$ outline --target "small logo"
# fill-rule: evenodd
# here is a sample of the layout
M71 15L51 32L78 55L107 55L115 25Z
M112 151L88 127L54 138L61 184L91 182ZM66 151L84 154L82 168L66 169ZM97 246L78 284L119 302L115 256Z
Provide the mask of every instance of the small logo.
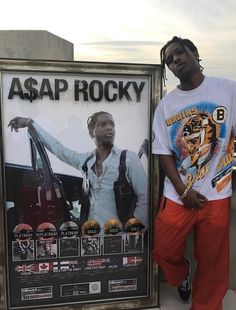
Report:
M111 219L109 220L105 223L104 228L105 234L114 235L115 235L121 232L122 230L122 225L119 220L115 219Z
M82 232L84 235L93 236L99 234L100 230L101 230L100 226L98 222L94 220L88 220L90 221L86 221L83 225L82 228Z
M212 116L214 121L218 124L220 124L224 123L226 118L227 112L226 108L222 106L218 107L213 111L213 112Z

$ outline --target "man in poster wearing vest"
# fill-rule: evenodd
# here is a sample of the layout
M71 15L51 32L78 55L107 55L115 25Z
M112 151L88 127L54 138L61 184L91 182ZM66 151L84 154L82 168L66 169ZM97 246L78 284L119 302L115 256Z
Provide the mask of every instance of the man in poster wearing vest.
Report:
M117 213L117 206L113 187L119 176L119 167L121 154L121 150L114 145L115 129L115 125L114 120L111 114L107 112L99 111L88 118L87 124L90 136L94 141L96 145L96 149L92 152L80 153L67 148L64 146L30 118L16 117L10 121L9 126L17 132L19 128L30 127L32 126L36 131L45 147L62 161L87 174L87 180L90 186L89 209L84 212L88 215L82 220L87 220L92 219L97 221L102 228L109 219L117 219L123 222ZM147 228L147 177L137 154L131 151L127 151L126 156L126 178L131 184L136 197L136 204L134 209L127 212L126 221L131 218L135 218L143 224ZM83 170L86 166L87 171Z

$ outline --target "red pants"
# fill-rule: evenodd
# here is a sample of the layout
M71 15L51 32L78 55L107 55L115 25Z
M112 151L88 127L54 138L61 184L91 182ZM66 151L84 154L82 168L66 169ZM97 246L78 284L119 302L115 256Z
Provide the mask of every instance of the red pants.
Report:
M191 210L164 197L162 200L160 208L155 224L155 233L153 259L162 267L168 285L177 286L183 281L187 274L188 267L184 259L185 245L187 237L192 230L194 231L194 255L197 261L197 266L193 282L192 299L192 304L190 310L221 310L223 298L228 288L229 276L229 220L230 198L205 202L202 209L195 210Z

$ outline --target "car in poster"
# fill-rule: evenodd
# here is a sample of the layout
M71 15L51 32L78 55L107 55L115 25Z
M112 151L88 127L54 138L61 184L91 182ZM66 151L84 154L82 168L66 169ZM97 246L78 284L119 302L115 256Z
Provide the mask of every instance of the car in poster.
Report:
M35 129L33 127L28 129L31 157L31 166L19 165L5 162L6 191L8 228L11 232L19 223L28 223L34 231L42 222L50 222L58 229L62 223L71 220L79 223L79 200L82 193L82 178L63 174L55 174L52 169L47 153Z

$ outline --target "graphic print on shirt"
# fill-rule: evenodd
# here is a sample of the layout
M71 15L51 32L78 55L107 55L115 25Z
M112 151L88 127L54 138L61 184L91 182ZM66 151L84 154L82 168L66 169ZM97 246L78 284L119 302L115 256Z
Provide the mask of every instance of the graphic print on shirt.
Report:
M191 186L194 182L204 178L209 170L210 164L226 136L226 129L225 122L227 114L225 107L219 106L213 103L205 102L201 102L194 105L189 106L172 117L167 119L166 122L167 126L170 126L170 134L172 146L177 158L177 165L180 173L186 177L186 185ZM215 181L212 181L212 188L216 187L217 191L222 189L226 186L228 182L224 181L224 186L216 186L220 181L223 178L232 171L223 165L218 165L219 169ZM220 173L227 169L226 174ZM225 156L230 152L227 149Z
M212 180L212 188L216 188L217 192L219 192L223 190L231 180L231 173L233 169L234 153L234 135L232 131L228 146L224 154L220 160L217 166L217 173L213 179Z

